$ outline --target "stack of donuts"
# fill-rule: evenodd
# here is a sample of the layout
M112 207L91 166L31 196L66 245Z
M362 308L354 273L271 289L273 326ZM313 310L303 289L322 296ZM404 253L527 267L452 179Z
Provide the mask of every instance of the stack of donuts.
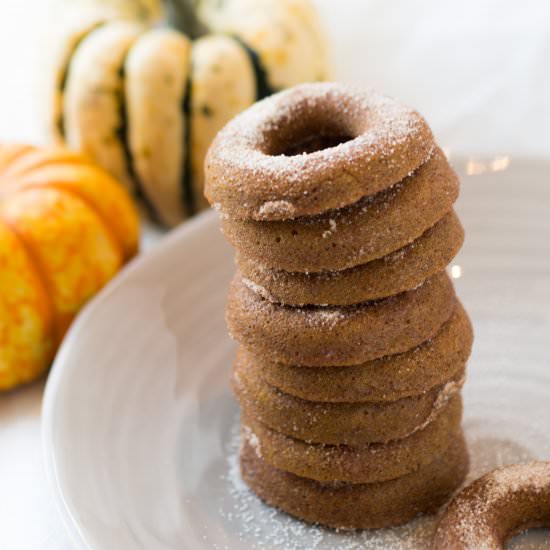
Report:
M221 214L223 234L237 249L237 270L228 295L227 320L231 334L240 344L232 375L232 387L241 405L241 470L244 480L264 501L306 521L338 528L375 528L396 525L437 509L463 481L469 461L461 429L462 402L460 394L472 341L472 328L445 269L463 243L463 229L453 209L460 184L422 116L392 99L369 92L353 91L336 84L304 84L259 102L228 124L219 134L206 157L207 197Z

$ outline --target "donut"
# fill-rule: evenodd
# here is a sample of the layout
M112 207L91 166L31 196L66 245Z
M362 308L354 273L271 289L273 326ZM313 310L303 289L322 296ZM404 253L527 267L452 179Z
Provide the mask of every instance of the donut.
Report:
M220 132L210 148L205 164L207 185L205 191L208 200L233 219L282 220L315 215L352 204L400 181L427 161L434 149L433 137L427 124L417 112L392 99L370 92L354 91L332 82L301 85L261 101L234 119ZM306 142L312 136L320 137L314 147Z
M461 304L457 301L456 308L451 318L446 322L432 339L409 351L399 354L387 356L359 365L343 367L322 367L308 368L300 366L289 366L273 362L262 356L253 355L242 348L237 351L236 363L243 362L259 376L263 377L267 383L284 392L306 400L338 403L338 402L393 401L420 394L442 384L463 370L471 350L473 335L471 323Z
M65 88L64 117L65 138L70 147L78 150L92 158L130 190L134 190L134 184L129 171L130 167L128 151L118 139L117 134L125 129L126 120L121 108L121 99L124 95L123 74L124 61L131 46L140 33L141 27L137 24L124 21L118 21L108 26L101 26L92 31L88 36L94 36L94 40L84 41L77 47L70 64L72 77ZM84 93L92 88L93 94ZM89 70L93 66L97 70Z
M156 29L139 37L130 50L124 65L128 145L134 169L134 178L139 184L139 188L162 222L171 227L190 214L182 200L182 183L184 175L186 126L182 110L183 99L190 73L190 59L191 43L183 34L167 29Z
M451 398L461 389L464 379L464 369L443 384L423 393L396 401L384 402L332 403L308 401L285 393L269 385L263 378L243 364L235 363L233 368L231 382L233 391L246 417L255 418L274 430L295 438L310 442L337 445L343 444L353 447L359 447L369 443L382 443L406 437L423 428L437 417Z
M445 451L459 431L462 411L461 396L454 396L437 417L425 427L406 438L392 441L384 444L371 444L356 448L342 445L327 445L307 443L275 431L253 418L242 418L242 438L255 446L258 454L271 466L304 477L324 482L331 481L340 481L352 483L369 483L393 479L414 471L427 464Z
M387 355L405 352L433 337L453 312L456 299L453 286L445 272L437 274L426 281L418 288L384 300L346 307L313 307L295 308L274 304L266 300L243 284L238 271L230 288L226 317L231 335L248 350L255 354L283 364L312 366L355 365Z
M450 504L440 520L432 545L433 550L499 550L504 548L507 539L529 528L542 527L550 527L550 462L531 462L499 468L483 476L461 491Z
M357 266L382 257L403 247L417 239L428 229L449 213L458 196L459 186L457 177L440 150L436 150L431 159L406 179L372 196L367 197L352 205L336 211L329 211L317 216L300 218L292 220L263 222L252 220L238 220L222 215L222 231L231 244L244 256L255 260L271 268L294 272L337 271Z
M445 452L427 465L407 475L388 481L367 484L331 483L322 483L274 468L261 458L250 444L244 440L241 452L241 474L243 479L263 501L309 523L315 523L338 529L361 529L380 528L399 525L413 519L416 515L434 512L443 504L462 482L467 472L469 460L463 436L459 435Z
M452 260L462 245L464 232L459 220L454 212L450 212L414 242L384 257L347 270L315 273L302 273L271 269L256 261L238 254L237 263L245 284L272 302L296 306L309 305L350 305L383 298L415 288L425 280L446 267Z

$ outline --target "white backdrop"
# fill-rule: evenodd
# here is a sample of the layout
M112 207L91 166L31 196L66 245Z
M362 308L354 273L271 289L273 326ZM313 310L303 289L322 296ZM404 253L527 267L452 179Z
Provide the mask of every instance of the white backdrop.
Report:
M401 98L419 109L428 119L441 143L455 152L466 154L495 153L550 157L550 3L545 0L408 0L314 0L322 10L333 44L335 79L376 88ZM41 65L40 27L47 18L49 0L1 0L0 6L0 72L2 79L0 110L0 139L37 139L37 99L41 91L35 84Z
M419 109L428 119L441 143L455 152L463 154L493 153L550 156L550 2L543 0L316 0L326 16L327 25L332 37L336 76L343 81L377 88L402 99Z
M478 155L485 153L550 156L550 3L545 0L316 0L321 8L333 42L335 77L343 81L378 88L403 99L418 108L429 120L441 144L455 153ZM2 521L0 548L23 550L66 550L70 547L45 481L40 444L40 407L42 388L40 383L13 394L0 397L0 514ZM48 0L0 0L0 140L36 139L38 135L37 100L41 93L35 79L41 68L40 28L48 17Z

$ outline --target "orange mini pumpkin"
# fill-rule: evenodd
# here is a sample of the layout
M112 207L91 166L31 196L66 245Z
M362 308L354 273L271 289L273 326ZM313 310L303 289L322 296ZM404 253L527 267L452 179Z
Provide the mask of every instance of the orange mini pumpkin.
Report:
M47 369L70 323L83 304L106 284L137 251L139 234L138 217L128 195L112 177L82 156L61 148L42 149L25 145L0 146L0 389L5 390L34 379Z

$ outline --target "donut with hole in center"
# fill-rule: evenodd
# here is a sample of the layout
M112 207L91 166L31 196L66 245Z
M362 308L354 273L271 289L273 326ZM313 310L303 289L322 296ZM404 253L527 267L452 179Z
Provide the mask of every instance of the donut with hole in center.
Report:
M527 529L535 527L550 527L550 462L531 462L523 464L517 464L497 469L483 476L461 491L450 504L440 522L433 541L433 550L502 550L507 539Z

